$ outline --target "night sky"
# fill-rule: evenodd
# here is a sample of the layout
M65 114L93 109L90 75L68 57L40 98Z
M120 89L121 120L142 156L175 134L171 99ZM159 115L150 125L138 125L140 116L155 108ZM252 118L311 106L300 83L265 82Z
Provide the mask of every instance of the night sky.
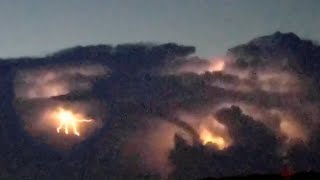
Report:
M261 35L269 34L279 30L283 32L293 32L305 38L316 40L320 40L319 30L320 26L320 13L318 9L320 2L316 0L270 0L266 1L248 0L156 0L147 1L143 0L124 1L112 0L70 0L66 1L36 0L1 0L0 12L1 31L0 36L0 57L36 56L46 54L63 48L77 45L100 44L117 44L127 42L174 42L196 46L198 55L202 57L209 57L217 55L223 55L227 49Z

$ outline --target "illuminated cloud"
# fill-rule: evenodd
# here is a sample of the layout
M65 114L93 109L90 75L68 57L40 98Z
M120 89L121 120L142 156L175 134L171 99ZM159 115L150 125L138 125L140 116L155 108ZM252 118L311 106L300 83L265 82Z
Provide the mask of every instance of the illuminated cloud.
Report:
M160 174L163 178L167 178L169 174L173 171L174 167L171 163L168 158L170 152L174 147L174 138L176 134L180 134L192 145L192 140L189 134L179 127L165 120L161 120L157 119L154 123L149 125L148 128L137 132L130 137L124 150L123 154L125 158L131 158L135 156L139 157L140 164L142 164L142 168L144 173L149 172L155 172Z
M190 73L203 74L207 72L221 72L225 70L226 65L227 61L226 57L217 58L213 58L209 60L205 59L201 59L197 57L191 57L187 59L177 59L177 61L173 61L173 62L168 64L167 67L164 68L163 73L166 74L181 74Z
M1 116L4 120L0 130L10 135L3 137L15 139L8 141L1 141L5 148L9 147L6 143L11 141L10 147L18 149L21 147L30 148L18 158L26 161L33 149L46 156L44 165L48 164L48 168L59 165L61 174L50 174L59 179L64 176L73 179L86 178L99 179L105 177L105 172L115 178L125 179L153 174L158 175L162 178L182 179L212 176L237 175L245 173L275 173L281 168L283 155L287 153L292 163L300 164L299 154L308 154L308 159L315 159L320 146L317 139L320 113L316 76L316 72L307 73L301 62L295 61L311 51L304 49L304 42L298 42L303 50L287 51L289 43L271 44L272 52L264 43L277 41L267 41L263 43L250 43L229 52L229 56L218 58L202 59L189 55L194 52L194 47L182 46L171 43L162 45L130 44L115 46L99 46L79 47L44 58L40 61L23 60L23 62L11 61L15 64L4 65L0 72L4 89L0 89L3 99ZM62 155L55 159L50 159L49 150L59 150ZM317 166L310 161L298 170L312 169ZM92 118L91 122L78 123L74 132L72 122ZM63 107L68 113L56 114L59 107ZM66 135L64 123L58 120L71 123ZM20 144L16 137L29 138ZM9 161L5 161L11 167L15 166ZM85 172L84 178L77 172ZM40 148L33 148L36 143Z
M63 95L67 94L72 91L78 91L89 90L96 79L107 74L109 71L107 68L100 65L78 65L72 66L64 65L66 66L47 67L43 67L31 69L22 70L18 72L15 81L15 93L17 98L45 98Z

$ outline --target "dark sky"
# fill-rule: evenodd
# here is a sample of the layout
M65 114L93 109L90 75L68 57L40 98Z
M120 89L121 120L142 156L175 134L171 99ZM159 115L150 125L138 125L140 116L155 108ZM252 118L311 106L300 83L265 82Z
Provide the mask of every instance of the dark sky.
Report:
M224 54L228 48L247 41L255 37L272 33L278 30L285 32L292 31L303 37L320 41L320 10L320 1L314 0L212 0L104 0L2 0L0 6L0 20L1 24L0 41L0 57L11 57L35 55L43 55L70 46L104 43L113 44L144 41L153 42L166 42L170 41L197 46L197 55L207 57Z

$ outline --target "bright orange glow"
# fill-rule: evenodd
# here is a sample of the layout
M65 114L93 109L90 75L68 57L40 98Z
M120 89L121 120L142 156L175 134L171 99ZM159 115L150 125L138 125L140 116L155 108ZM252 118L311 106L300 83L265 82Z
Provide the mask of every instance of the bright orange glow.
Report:
M212 72L216 72L223 71L225 67L225 62L222 60L217 60L213 61L209 68L209 71Z
M217 136L212 133L206 128L201 128L200 133L200 138L202 142L204 145L210 143L215 144L218 148L219 149L221 150L227 147L228 146L224 139L222 137L218 136Z
M93 120L89 119L84 119L81 115L73 113L72 111L67 110L60 107L54 114L55 120L56 118L59 122L59 125L56 130L57 130L58 134L63 127L64 129L65 134L69 134L69 127L72 127L73 131L73 134L80 136L80 134L78 131L78 123L83 122L90 122Z
M298 139L304 141L308 140L307 139L306 133L304 131L298 123L294 121L282 120L280 124L280 129L285 136L287 136L289 141Z

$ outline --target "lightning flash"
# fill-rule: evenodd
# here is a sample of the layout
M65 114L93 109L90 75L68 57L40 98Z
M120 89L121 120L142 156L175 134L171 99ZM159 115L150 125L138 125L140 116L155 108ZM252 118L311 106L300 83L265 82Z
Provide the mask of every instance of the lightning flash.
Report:
M227 147L228 146L224 139L222 138L224 137L217 136L213 134L206 128L202 128L200 132L200 138L202 141L202 142L204 145L210 143L214 144L219 148L217 149L221 150Z
M57 130L58 134L63 127L64 129L65 134L69 134L69 127L71 127L73 131L73 134L80 136L80 134L78 130L78 124L82 122L90 122L93 120L91 119L84 119L82 115L73 113L72 111L64 109L60 107L59 107L57 111L54 114L55 120L56 118L59 122L59 125L56 130Z

